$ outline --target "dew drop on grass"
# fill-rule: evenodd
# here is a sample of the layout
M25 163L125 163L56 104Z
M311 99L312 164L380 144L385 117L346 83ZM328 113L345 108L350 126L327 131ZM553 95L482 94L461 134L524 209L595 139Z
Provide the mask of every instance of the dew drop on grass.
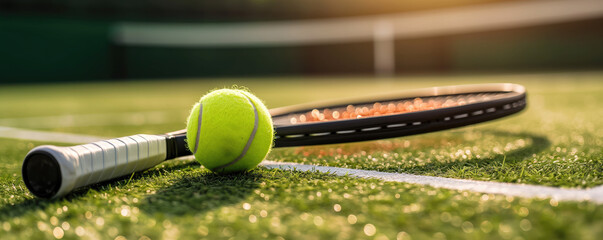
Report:
M389 240L389 239L386 235L382 234L379 234L373 239L378 240Z
M59 227L55 227L53 231L53 236L57 239L62 239L64 235L64 233L63 229Z
M271 218L271 226L275 227L279 227L281 224L280 218L279 218L275 216Z
M357 222L357 217L355 215L352 214L348 215L348 216L347 220L349 224L356 224Z
M554 199L551 199L549 202L550 205L554 207L558 206L558 201Z
M532 229L532 225L530 221L527 219L522 219L520 222L520 228L524 231L530 231Z
M62 228L66 231L70 229L70 224L67 222L63 222L61 225Z
M325 221L321 218L323 217L317 216L315 216L313 220L313 223L317 226L322 226L324 222Z
M512 196L506 196L505 199L507 202L513 202L514 201L514 197Z
M372 236L375 235L376 231L376 227L372 224L371 225L370 223L365 225L363 231L364 229L364 233L368 236Z
M110 236L115 236L117 235L119 231L118 230L116 227L110 227L107 231L107 232L109 235Z
M198 227L197 232L202 236L207 236L209 232L209 230L206 226L202 225Z
M462 222L462 220L460 216L453 216L451 219L451 224L456 227L457 227L461 226Z
M130 210L127 208L122 208L120 214L125 217L129 216L130 214Z
M470 233L473 232L473 224L471 223L472 222L467 221L463 222L461 226L463 231L466 233Z
M37 225L38 229L41 231L47 231L48 229L48 225L46 223L39 221L38 220Z
M396 236L396 240L410 240L411 238L411 236L407 233L403 231L401 232L399 232Z
M337 204L336 203L333 207L334 211L336 212L340 212L341 210L341 205Z
M58 219L54 216L53 215L50 219L50 223L55 226L58 225Z
M104 224L104 219L102 217L98 217L95 222L97 225L102 227Z
M517 212L519 216L524 217L525 217L529 214L529 210L525 207L521 207L518 211L519 212Z
M303 213L299 216L301 220L306 221L309 219L310 215L310 214L305 212Z
M77 226L79 227L76 227L75 231L76 235L81 237L85 235L85 229L81 226Z
M11 224L7 222L4 222L2 225L3 229L6 231L10 231L11 227Z
M501 237L505 238L509 238L512 234L512 228L509 226L503 223L500 223L498 228L498 232Z
M232 236L233 234L233 229L229 227L224 227L222 230L222 235L228 237Z
M436 232L435 234L434 232L433 239L443 240L446 239L446 235L444 233L440 232Z

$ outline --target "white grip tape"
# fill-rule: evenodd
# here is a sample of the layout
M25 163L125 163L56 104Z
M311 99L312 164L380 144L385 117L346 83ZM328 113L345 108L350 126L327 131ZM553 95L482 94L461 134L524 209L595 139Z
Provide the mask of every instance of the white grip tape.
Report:
M96 183L130 174L153 167L166 159L166 144L165 137L154 135L139 134L131 136L95 142L87 144L68 147L60 147L47 145L36 147L30 151L44 151L52 155L57 161L60 166L62 178L62 182L59 190L53 198L65 195L75 189Z

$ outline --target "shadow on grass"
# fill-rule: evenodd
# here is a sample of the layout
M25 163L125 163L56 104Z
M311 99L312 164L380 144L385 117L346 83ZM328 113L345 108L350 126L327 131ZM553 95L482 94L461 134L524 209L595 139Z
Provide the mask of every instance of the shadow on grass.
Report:
M162 189L157 190L155 194L149 196L144 199L139 206L140 210L150 213L156 213L172 215L179 215L196 214L227 205L238 203L252 194L255 189L259 188L260 184L266 177L256 171L240 173L226 174L217 174L206 171L192 176L188 176L180 179L175 183Z
M201 172L190 174L179 179L169 186L158 190L153 194L142 200L139 207L143 212L178 215L195 214L217 208L221 206L238 203L254 192L265 178L262 174L252 171L251 172L225 175L220 175L207 172ZM383 169L387 171L402 172L417 174L426 173L443 172L453 169L459 169L465 166L488 168L501 168L503 160L509 166L519 164L526 159L547 149L551 144L549 140L542 136L526 133L512 133L500 131L482 131L483 133L502 137L521 138L531 139L531 145L502 154L486 158L475 158L463 161L447 162L436 162L419 166L414 166L401 169ZM65 201L69 202L81 199L92 190L102 193L111 191L116 188L127 186L130 181L141 181L159 175L163 172L172 172L200 165L194 161L154 169L141 173L135 174L132 179L128 176L80 189L62 198L54 200L47 200L35 198L29 198L11 205L10 204L0 207L0 219L15 217L39 210L45 210L56 202Z
M550 147L551 143L546 137L528 133L512 133L500 131L487 131L481 131L485 134L489 134L501 137L503 137L530 139L532 143L531 145L501 154L489 157L475 158L461 161L445 162L435 162L428 164L417 166L407 167L400 170L406 173L411 173L415 174L439 172L443 172L450 169L466 166L488 168L502 167L503 162L509 166L517 164L528 158L545 150Z
M40 210L44 210L54 204L63 201L71 202L76 201L86 196L89 192L94 191L102 193L105 192L109 192L116 188L122 188L126 186L131 182L140 181L153 177L164 171L171 172L200 165L195 161L189 161L191 162L186 162L137 173L132 176L128 175L108 181L103 182L86 187L81 188L63 197L56 199L43 199L35 197L26 199L22 201L12 204L8 203L3 206L0 206L0 219L22 216L28 213Z

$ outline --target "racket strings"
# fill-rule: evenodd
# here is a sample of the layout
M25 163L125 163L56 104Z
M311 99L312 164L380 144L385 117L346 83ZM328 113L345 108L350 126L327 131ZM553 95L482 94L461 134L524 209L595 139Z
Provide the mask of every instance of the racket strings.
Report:
M391 131L393 130L398 131L404 129L410 130L435 123L451 123L485 115L497 114L499 112L515 111L514 109L522 108L525 107L526 103L525 99L519 99L519 100L508 103L495 106L489 106L483 109L460 112L447 116L442 116L441 118L426 120L403 122L391 124L380 124L366 125L362 127L336 131L325 131L300 133L292 134L276 135L275 138L278 146L286 146L280 141L283 139L305 139L310 138L314 139L331 136L345 136L356 135L373 132ZM307 146L312 144L306 143Z
M354 119L387 115L402 114L412 112L431 110L442 108L452 107L475 103L488 101L505 97L507 93L483 93L443 96L429 97L423 97L411 99L404 99L389 101L384 101L353 105L348 105L344 107L317 109L301 113L291 114L288 116L290 124L299 124L315 122L330 121L337 120Z

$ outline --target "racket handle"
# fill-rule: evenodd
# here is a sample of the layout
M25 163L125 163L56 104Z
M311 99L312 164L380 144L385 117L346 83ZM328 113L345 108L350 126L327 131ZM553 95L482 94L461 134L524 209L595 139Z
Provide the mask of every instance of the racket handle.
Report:
M166 136L140 134L131 136L107 140L86 144L68 147L62 147L47 145L36 147L29 152L25 158L22 170L23 179L27 187L34 195L44 198L56 198L65 195L75 189L126 175L152 167L165 160L167 155L166 142Z

